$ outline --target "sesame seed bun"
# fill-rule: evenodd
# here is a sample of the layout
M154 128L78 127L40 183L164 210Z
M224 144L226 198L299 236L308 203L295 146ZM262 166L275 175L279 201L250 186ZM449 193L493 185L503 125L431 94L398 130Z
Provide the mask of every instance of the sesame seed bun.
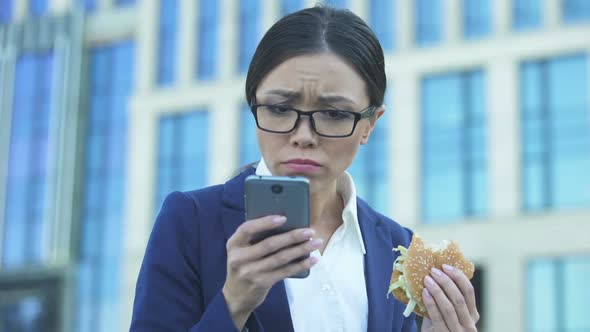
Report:
M410 302L407 293L417 304L414 309L414 313L420 316L429 317L422 299L422 294L424 287L424 278L430 274L432 266L441 269L443 264L452 266L460 270L470 279L473 277L474 269L474 264L465 258L461 252L456 242L452 241L444 247L440 249L434 249L430 246L426 246L421 237L414 235L404 258L400 263L403 267L403 272L395 268L392 273L391 284L397 282L402 275L405 279L405 283L407 286L407 290L401 287L393 289L392 293L396 299L405 304Z

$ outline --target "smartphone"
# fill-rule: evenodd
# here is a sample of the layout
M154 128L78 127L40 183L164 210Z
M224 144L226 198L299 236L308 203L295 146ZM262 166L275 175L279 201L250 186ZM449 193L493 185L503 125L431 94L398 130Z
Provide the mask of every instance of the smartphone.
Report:
M265 232L259 233L251 242L256 243L265 239L270 236L290 231L299 228L306 228L310 226L310 201L309 180L303 177L265 176L251 175L246 178L245 183L245 206L246 220L254 219L271 215L281 215L287 218L286 222L279 227ZM298 274L290 277L295 278L306 278L309 274L309 269ZM306 255L293 261L300 261L310 256Z

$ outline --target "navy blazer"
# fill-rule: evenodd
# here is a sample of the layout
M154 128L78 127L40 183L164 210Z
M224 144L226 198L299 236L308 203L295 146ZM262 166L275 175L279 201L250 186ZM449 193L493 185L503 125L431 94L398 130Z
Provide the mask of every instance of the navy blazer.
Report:
M254 173L254 168L249 168L223 185L219 185L185 193L175 192L167 197L157 218L149 240L137 283L130 331L168 331L219 332L228 331L237 332L221 290L226 278L226 241L245 220L244 205L244 181L246 176ZM368 332L399 331L408 332L416 330L415 318L413 314L407 319L402 314L406 306L391 297L386 297L395 256L391 249L400 245L408 246L412 232L371 209L367 203L357 198L358 218L366 250L365 261L365 275L368 300ZM246 323L246 327L252 332L287 332L293 329L284 283L280 281L272 287L265 300L252 314Z

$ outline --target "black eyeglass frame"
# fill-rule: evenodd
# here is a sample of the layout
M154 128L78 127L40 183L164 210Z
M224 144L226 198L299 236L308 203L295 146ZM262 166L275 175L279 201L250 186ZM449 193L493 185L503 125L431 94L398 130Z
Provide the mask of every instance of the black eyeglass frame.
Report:
M301 116L309 116L312 129L318 136L330 138L342 138L351 136L354 132L359 121L365 118L368 118L374 115L378 107L376 106L370 106L359 112L348 111L344 110L330 109L321 110L303 111L290 107L280 105L264 104L252 104L250 107L252 113L255 119L257 127L261 130L272 133L281 134L286 134L292 132L299 124ZM349 134L345 135L325 135L318 132L315 125L313 114L317 113L336 112L343 112L354 116L354 124ZM257 109L262 106L271 107L297 112L297 118L292 128L287 131L275 131L263 128L259 124L257 113Z

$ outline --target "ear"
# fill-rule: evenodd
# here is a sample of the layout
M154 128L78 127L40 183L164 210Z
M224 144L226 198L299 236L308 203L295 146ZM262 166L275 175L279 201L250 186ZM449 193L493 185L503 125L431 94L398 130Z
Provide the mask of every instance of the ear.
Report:
M375 127L376 123L386 111L385 106L386 105L382 105L376 110L374 118L370 119L369 124L369 125L364 127L360 144L363 145L367 144L370 136L373 131Z

